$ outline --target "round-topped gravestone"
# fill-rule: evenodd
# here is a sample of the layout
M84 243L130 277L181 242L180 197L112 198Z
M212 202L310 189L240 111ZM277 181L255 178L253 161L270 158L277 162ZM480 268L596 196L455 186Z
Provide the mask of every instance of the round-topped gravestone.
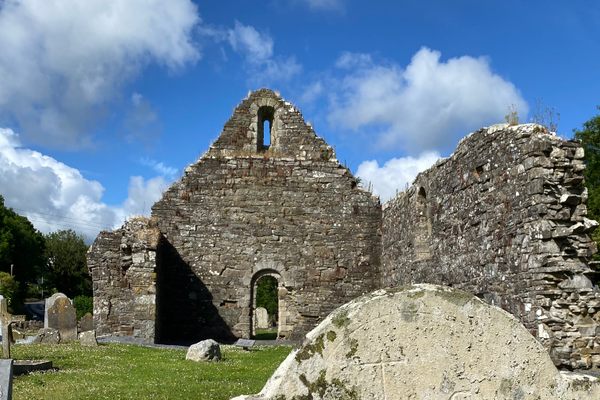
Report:
M263 307L257 307L255 310L255 318L256 328L259 329L265 329L269 328L269 320L268 311Z
M307 335L302 347L292 352L280 366L258 395L239 397L235 399L288 400L312 399L321 400L461 399L600 399L600 386L591 377L577 384L564 378L555 367L545 349L512 315L465 292L439 286L422 284L398 289L380 290L359 298L337 309Z
M58 330L60 334L61 342L74 341L78 339L77 332L77 321L75 309L70 299L65 295L61 293L56 293L46 300L45 307L45 316L44 327Z

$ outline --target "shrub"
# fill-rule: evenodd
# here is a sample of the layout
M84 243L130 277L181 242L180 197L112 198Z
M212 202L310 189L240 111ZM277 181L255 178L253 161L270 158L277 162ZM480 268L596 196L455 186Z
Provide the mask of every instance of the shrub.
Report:
M93 313L93 301L92 297L80 295L81 296L77 296L73 299L73 303L76 310L77 320L87 313Z
M0 272L0 292L7 300L8 306L12 305L12 301L16 292L17 292L19 284L9 273L5 272Z

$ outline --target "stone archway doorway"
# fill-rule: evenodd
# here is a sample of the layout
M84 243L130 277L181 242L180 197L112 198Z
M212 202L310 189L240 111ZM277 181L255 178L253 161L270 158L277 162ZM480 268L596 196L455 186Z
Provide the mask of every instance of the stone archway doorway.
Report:
M286 326L285 315L286 317L285 290L281 276L276 270L261 270L254 275L251 281L250 327L251 331L251 338L260 339L276 339L284 336L284 331L282 328Z

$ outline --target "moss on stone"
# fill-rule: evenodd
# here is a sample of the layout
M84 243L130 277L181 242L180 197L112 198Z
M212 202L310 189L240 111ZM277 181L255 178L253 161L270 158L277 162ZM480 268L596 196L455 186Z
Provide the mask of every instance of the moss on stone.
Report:
M321 355L324 348L324 335L320 335L311 343L306 345L296 354L295 358L298 363L305 360L309 359L316 354Z
M345 383L335 377L330 383L326 380L326 370L321 370L316 381L312 382L309 381L305 374L301 374L299 377L300 380L307 389L309 393L307 395L295 396L291 400L314 400L313 394L317 394L319 399L325 398L326 394L328 398L334 398L340 400L358 400L359 398L355 388L348 388Z
M335 331L329 330L331 331L328 331L326 336L328 340L328 341L332 342L336 339L337 335Z
M348 325L350 321L348 317L348 312L347 310L343 310L333 317L332 322L334 326L338 328L342 328Z
M352 338L350 340L350 349L346 355L346 358L351 358L355 356L357 352L358 348L358 342L356 339Z

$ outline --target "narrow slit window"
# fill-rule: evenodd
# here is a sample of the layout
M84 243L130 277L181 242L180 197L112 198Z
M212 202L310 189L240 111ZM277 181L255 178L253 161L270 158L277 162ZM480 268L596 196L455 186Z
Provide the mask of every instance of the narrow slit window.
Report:
M262 151L267 150L272 145L273 139L273 129L274 109L268 106L264 106L259 108L257 116L257 150Z

